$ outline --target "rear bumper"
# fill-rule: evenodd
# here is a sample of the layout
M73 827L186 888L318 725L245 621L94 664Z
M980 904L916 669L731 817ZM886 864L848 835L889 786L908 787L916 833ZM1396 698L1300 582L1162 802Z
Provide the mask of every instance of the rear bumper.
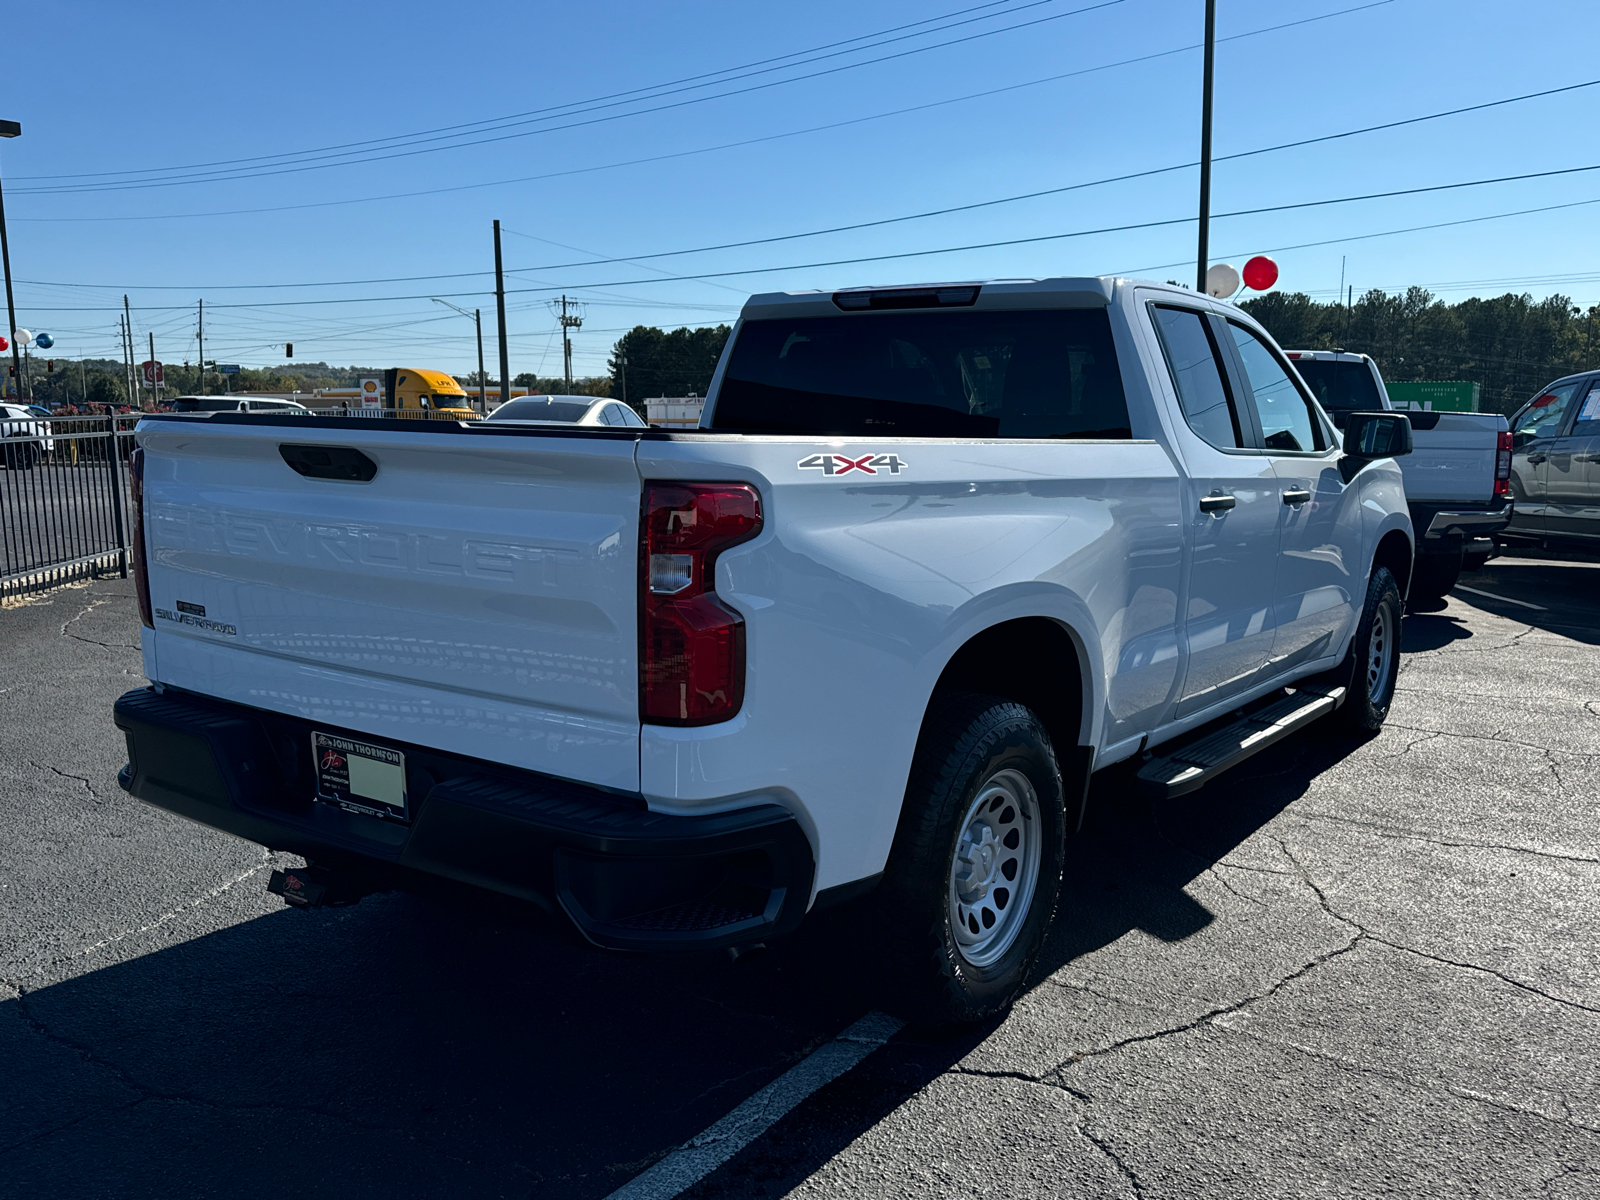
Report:
M590 941L608 948L640 950L705 949L746 944L786 933L799 923L809 902L814 870L811 845L791 813L771 803L717 814L683 816L649 812L640 796L620 795L559 779L319 724L317 730L382 743L405 752L411 822L370 817L315 800L308 721L170 690L129 691L115 703L115 722L127 738L129 762L118 778L124 789L145 802L268 847L332 865L358 858L365 869L389 867L446 877L519 897L567 914Z
M1443 553L1461 549L1463 542L1478 537L1486 537L1504 530L1511 521L1514 513L1513 502L1508 497L1484 506L1430 504L1414 502L1409 505L1414 528L1422 532L1417 549L1417 553Z

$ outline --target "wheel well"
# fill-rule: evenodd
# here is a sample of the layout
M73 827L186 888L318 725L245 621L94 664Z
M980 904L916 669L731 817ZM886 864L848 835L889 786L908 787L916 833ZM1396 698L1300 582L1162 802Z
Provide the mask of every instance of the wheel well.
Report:
M967 691L996 696L1026 705L1040 717L1060 757L1068 754L1080 744L1082 730L1083 674L1073 639L1059 623L1045 618L1024 618L996 625L979 633L961 647L943 670L934 691Z
M1396 579L1402 596L1407 595L1413 564L1412 549L1404 534L1398 530L1392 530L1381 539L1375 552L1373 562L1374 567L1386 567Z

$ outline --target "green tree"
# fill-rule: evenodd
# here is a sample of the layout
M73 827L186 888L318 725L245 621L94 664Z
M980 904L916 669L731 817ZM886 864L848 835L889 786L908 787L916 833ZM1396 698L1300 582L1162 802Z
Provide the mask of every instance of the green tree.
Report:
M1323 349L1338 347L1371 355L1387 380L1465 380L1480 383L1482 410L1510 415L1552 379L1600 365L1600 346L1595 340L1600 304L1585 313L1560 294L1536 302L1527 294L1477 298L1447 304L1418 286L1393 295L1374 288L1348 304L1321 304L1300 293L1270 293L1244 302L1241 307L1261 322L1281 345L1290 348Z
M666 397L705 396L719 358L731 331L729 326L720 326L666 331L653 327L637 326L617 341L609 361L613 395L625 400L642 413L646 397Z

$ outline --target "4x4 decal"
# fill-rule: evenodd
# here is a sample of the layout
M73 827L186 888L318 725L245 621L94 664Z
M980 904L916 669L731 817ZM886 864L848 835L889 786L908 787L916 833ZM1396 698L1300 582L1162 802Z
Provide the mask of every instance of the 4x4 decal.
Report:
M881 470L895 476L908 466L897 454L875 454L869 453L853 459L843 454L815 454L801 460L796 464L799 469L819 469L827 476L840 476L856 470L867 475L877 475Z

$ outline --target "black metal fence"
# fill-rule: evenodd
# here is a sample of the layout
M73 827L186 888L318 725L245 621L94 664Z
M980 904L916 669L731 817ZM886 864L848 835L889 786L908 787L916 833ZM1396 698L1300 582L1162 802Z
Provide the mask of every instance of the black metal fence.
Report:
M130 520L128 509L128 462L138 415L24 419L7 416L0 407L0 577L0 597L30 591L73 578L113 570L127 575Z

